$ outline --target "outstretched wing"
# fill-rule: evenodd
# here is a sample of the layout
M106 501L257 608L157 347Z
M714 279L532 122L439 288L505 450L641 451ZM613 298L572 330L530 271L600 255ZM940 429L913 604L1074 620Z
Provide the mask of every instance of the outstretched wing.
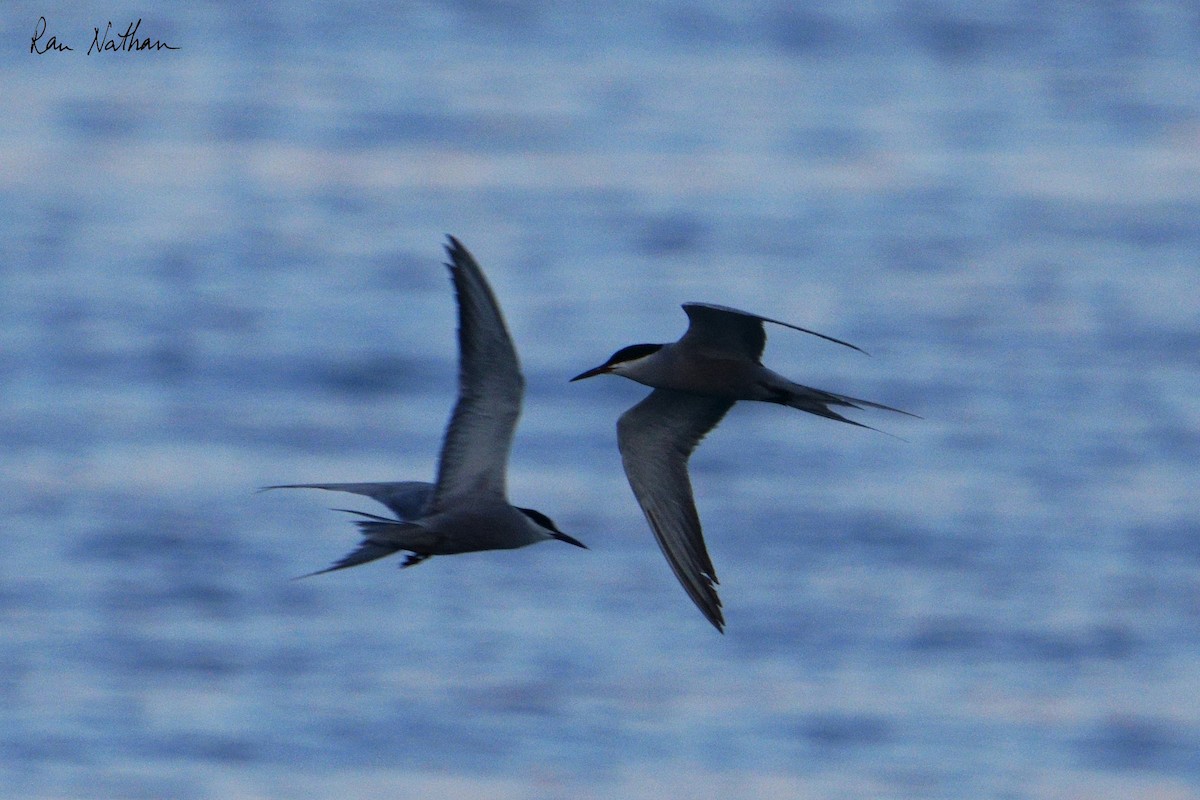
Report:
M717 577L706 548L687 469L688 459L703 437L715 427L732 406L734 401L657 388L647 397L622 415L618 421L618 442L627 478L665 557L689 596L710 622L721 632L724 624L720 600L715 588Z
M516 352L498 304L477 262L457 239L450 235L446 250L459 310L458 336L460 352L459 395L447 429L440 459L431 510L438 510L454 503L454 498L482 493L504 498L506 491L506 469L513 436L521 408L524 384Z
M296 484L268 486L262 490L293 488L307 488L346 492L362 495L375 500L393 511L401 521L417 519L423 516L434 489L433 483L415 481L404 481L400 482Z
M689 327L680 343L714 352L723 351L758 361L765 349L766 335L762 323L770 322L818 337L866 353L861 348L849 343L803 327L724 306L704 303L690 302L682 306L689 319Z

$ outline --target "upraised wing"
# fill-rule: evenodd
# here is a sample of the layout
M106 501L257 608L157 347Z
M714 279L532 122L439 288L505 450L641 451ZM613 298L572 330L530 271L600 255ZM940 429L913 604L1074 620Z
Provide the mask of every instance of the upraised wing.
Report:
M723 631L724 623L720 600L715 588L717 577L706 548L687 470L688 459L703 437L714 428L733 405L734 401L657 388L643 400L623 414L618 421L618 442L627 478L663 553L678 579L698 608L719 631Z
M765 348L766 338L763 323L768 322L812 335L850 348L866 354L861 348L839 339L799 326L728 307L705 303L689 302L681 306L689 318L689 328L679 343L712 351L726 351L758 361Z
M430 510L435 511L454 504L454 498L482 494L504 499L506 492L506 469L514 432L520 414L524 383L516 353L498 304L475 259L455 237L449 235L446 250L450 260L448 264L456 294L459 313L458 335L460 352L459 393L445 436Z

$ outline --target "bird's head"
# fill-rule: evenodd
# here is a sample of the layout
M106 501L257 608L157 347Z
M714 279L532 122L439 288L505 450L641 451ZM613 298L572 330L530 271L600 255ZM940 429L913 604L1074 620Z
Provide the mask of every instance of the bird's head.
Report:
M661 350L664 345L660 344L635 344L619 349L604 364L586 371L570 379L572 382L604 374L625 375L628 370Z
M554 522L547 516L536 510L518 507L520 511L549 537L586 549L588 547L578 540L558 530Z

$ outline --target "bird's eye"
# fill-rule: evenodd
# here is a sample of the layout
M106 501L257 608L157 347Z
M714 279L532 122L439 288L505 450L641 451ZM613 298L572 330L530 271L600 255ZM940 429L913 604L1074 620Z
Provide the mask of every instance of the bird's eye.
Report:
M532 509L524 508L519 508L519 510L539 525L547 530L556 531L558 530L553 521L541 512Z

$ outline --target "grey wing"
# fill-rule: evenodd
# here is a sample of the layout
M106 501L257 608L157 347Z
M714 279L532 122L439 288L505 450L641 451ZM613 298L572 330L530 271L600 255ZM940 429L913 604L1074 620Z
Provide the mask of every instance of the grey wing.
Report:
M459 395L447 429L440 459L432 508L444 508L451 497L480 493L504 498L507 462L521 406L524 384L516 352L498 304L477 262L456 238L451 236L445 249L450 259L449 268L456 294L459 312L458 336L460 352Z
M410 481L397 482L302 484L279 485L264 487L264 490L288 488L308 488L346 492L362 495L373 499L387 507L402 521L414 520L424 516L426 508L433 494L434 485L428 482Z
M618 442L627 478L665 557L689 596L710 622L720 631L724 625L720 599L715 588L717 577L706 548L687 469L688 459L701 440L722 418L733 405L733 401L657 388L647 397L622 415L618 422Z
M766 337L762 322L768 322L812 335L850 348L865 353L862 349L848 342L793 324L728 307L714 304L690 302L682 305L689 318L689 327L682 341L714 350L724 350L752 358L756 361L760 358L765 347Z

